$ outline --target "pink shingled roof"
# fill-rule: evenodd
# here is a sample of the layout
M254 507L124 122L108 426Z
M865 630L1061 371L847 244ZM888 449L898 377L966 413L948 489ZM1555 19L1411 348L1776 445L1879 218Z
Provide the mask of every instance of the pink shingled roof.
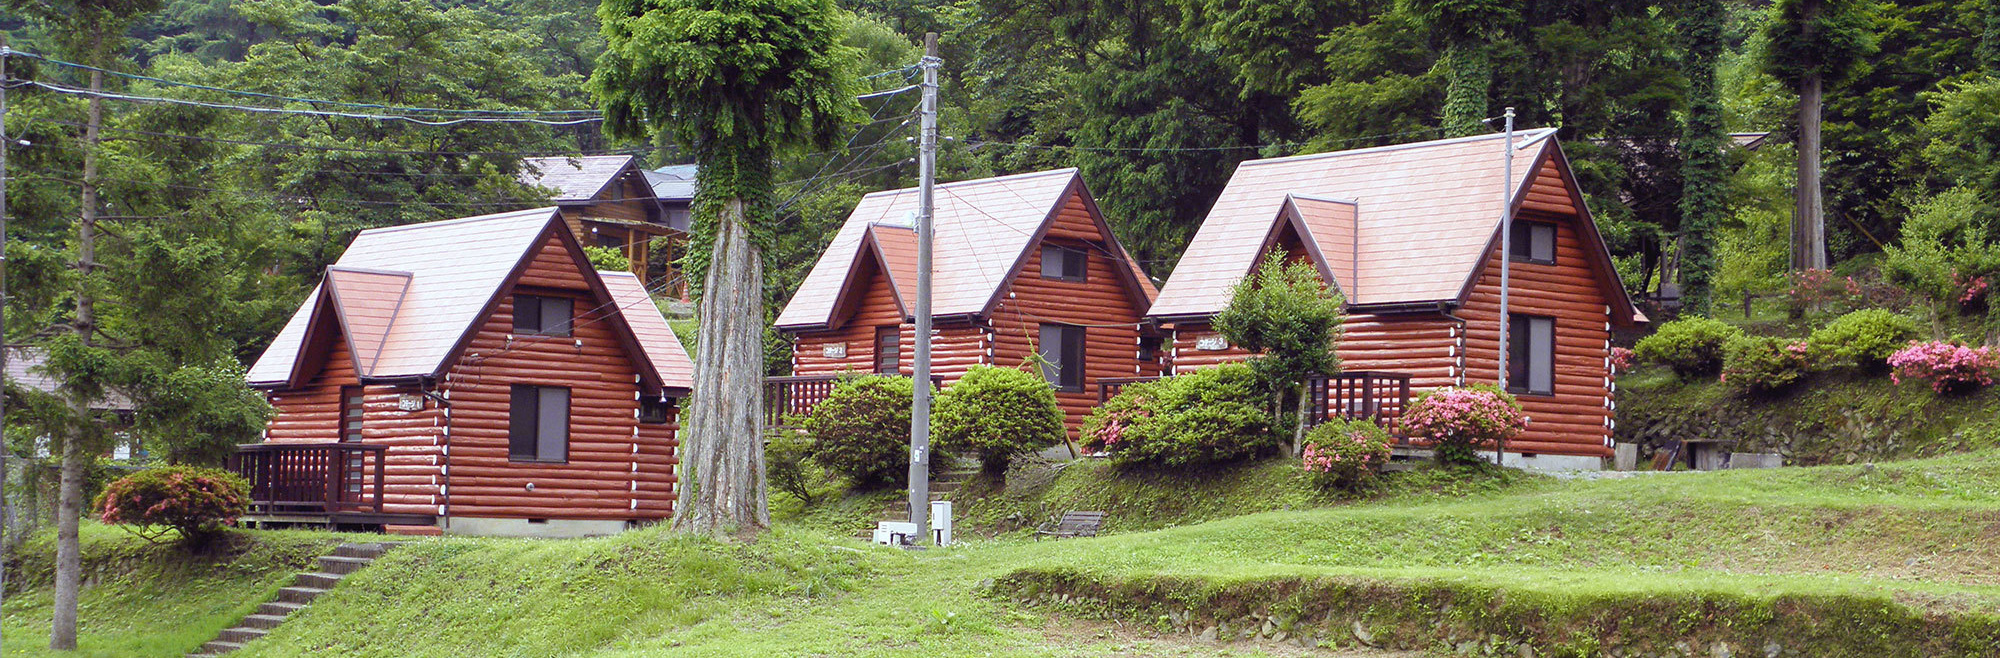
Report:
M602 155L598 156L526 158L523 162L525 168L520 174L520 180L523 184L555 189L558 193L551 200L558 202L587 201L594 198L622 173L634 166L634 157L629 155Z
M693 375L692 363L685 349L637 276L627 272L600 271L603 281L611 293L617 307L631 328L642 350L660 376L663 387L691 390Z
M1226 305L1233 284L1252 269L1257 255L1290 198L1314 236L1350 303L1379 304L1457 300L1499 224L1503 194L1499 134L1245 162L1237 169L1183 255L1148 314L1157 318L1210 315ZM1521 190L1546 150L1553 148L1552 128L1517 133L1513 157L1515 190Z
M253 385L274 386L297 385L293 372L321 308L332 308L341 314L342 333L348 336L363 377L387 379L441 374L464 337L477 329L488 308L520 266L549 235L568 235L554 207L528 210L360 232L328 274L328 280L310 295L246 376ZM660 375L687 362L683 352L677 364L670 357L654 364ZM637 313L630 313L615 326L628 327ZM642 350L650 359L655 349L639 339ZM399 293L391 295L398 277L405 281ZM329 294L333 304L324 304L322 297Z
M1042 232L1072 187L1083 189L1077 170L1072 168L942 184L935 188L933 316L976 315L986 312L1013 271L1024 258L1027 246ZM776 323L779 328L798 329L828 326L871 228L892 272L899 293L914 294L915 236L907 227L913 224L919 198L916 188L871 193L862 199L795 293ZM1141 277L1131 283L1149 295L1152 287ZM1114 239L1108 243L1122 254Z

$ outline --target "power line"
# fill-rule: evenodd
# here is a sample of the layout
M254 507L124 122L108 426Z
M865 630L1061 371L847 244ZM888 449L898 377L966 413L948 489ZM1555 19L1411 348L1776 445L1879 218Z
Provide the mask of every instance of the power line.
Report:
M636 147L620 149L569 151L450 151L386 149L271 142L210 137L159 132L107 126L101 126L100 130L186 140L249 146L325 151L369 153L395 155L441 155L535 157L580 157L596 155L639 155L656 150L650 147ZM30 119L36 122L82 128L82 123L48 119Z
M24 84L63 94L140 103L161 103L246 112L295 116L311 116L389 121L399 121L428 126L449 126L473 123L523 123L550 126L571 126L603 121L602 117L591 117L563 120L555 120L519 117L484 116L437 120L428 120L421 117L321 110L259 107L152 96L145 96L88 90L26 79Z

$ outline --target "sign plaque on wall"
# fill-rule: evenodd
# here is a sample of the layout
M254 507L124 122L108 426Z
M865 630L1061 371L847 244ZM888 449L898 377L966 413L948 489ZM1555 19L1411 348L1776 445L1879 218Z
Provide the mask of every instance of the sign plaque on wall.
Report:
M423 397L418 394L403 394L398 396L397 405L398 410L405 412L410 412L421 411L424 407Z
M1218 334L1208 334L1197 337L1196 348L1202 351L1220 351L1228 349L1229 344L1226 338Z
M836 359L847 357L847 345L843 342L826 344L822 348L822 356L825 358Z

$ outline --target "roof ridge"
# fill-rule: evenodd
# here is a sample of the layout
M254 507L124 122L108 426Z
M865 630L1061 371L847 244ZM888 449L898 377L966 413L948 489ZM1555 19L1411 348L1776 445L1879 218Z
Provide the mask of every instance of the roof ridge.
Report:
M1012 180L1055 175L1064 173L1075 174L1081 171L1076 166L1057 169L1019 173L993 177L973 179L936 184L936 188L960 187L978 184L986 184ZM883 190L870 193L863 197L890 196L895 196L919 191L920 187L908 187L889 190Z
M412 224L368 229L361 231L356 235L369 235L446 226L452 226L483 221L493 221L523 217L537 212L553 214L559 211L558 206L546 206L520 210Z
M1505 139L1504 133L1489 134L1415 142L1318 153L1249 160L1242 162L1240 166L1246 167L1277 163L1296 162L1319 159L1327 159L1343 156L1386 152L1458 144L1493 139ZM1516 145L1517 149L1534 143L1555 133L1556 129L1551 127L1520 131L1516 137L1521 143Z

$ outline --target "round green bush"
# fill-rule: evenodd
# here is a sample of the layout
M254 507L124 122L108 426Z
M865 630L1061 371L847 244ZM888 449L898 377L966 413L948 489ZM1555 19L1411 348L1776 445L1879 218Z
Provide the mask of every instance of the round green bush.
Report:
M1390 434L1371 419L1352 420L1329 418L1309 431L1304 438L1301 458L1303 467L1311 474L1316 484L1323 488L1353 488L1370 480L1390 458L1392 441Z
M842 380L799 424L811 437L807 456L827 472L846 476L858 484L869 485L900 481L907 476L907 469L913 387L910 378L871 375Z
M1752 393L1762 394L1780 391L1803 379L1809 371L1808 347L1805 342L1768 337L1737 335L1726 341L1724 348L1724 364L1721 378L1724 382Z
M932 412L933 439L938 452L972 453L978 455L984 471L990 474L1004 473L1010 460L1017 455L1028 454L1062 443L1067 437L1064 416L1050 386L1042 377L1022 370L981 365L972 367L956 382L939 394Z
M1691 378L1714 375L1722 368L1723 344L1731 337L1743 333L1737 327L1711 318L1693 317L1662 324L1654 334L1639 341L1634 348L1640 359L1666 365L1678 375Z
M1118 396L1095 409L1085 421L1085 448L1106 453L1119 465L1185 469L1248 458L1274 449L1278 443L1270 425L1268 390L1248 365L1232 363L1126 387Z
M106 486L93 503L92 509L103 523L130 526L133 531L153 540L169 529L178 532L183 541L199 544L211 539L247 511L249 502L248 483L240 476L224 470L183 466L167 466L142 471L117 480Z
M1906 316L1883 309L1864 309L1845 314L1813 332L1807 340L1810 355L1814 362L1826 367L1857 367L1870 371L1885 370L1887 358L1921 336L1922 332L1916 321Z

